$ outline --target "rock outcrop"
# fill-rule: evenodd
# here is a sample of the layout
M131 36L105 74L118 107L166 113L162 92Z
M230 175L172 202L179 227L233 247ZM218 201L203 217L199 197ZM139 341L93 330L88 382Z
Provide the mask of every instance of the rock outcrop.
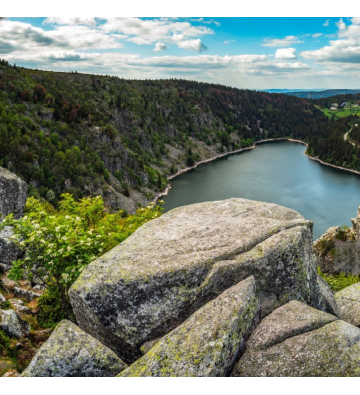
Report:
M39 349L28 367L21 376L25 377L112 377L126 368L126 365L109 349L69 321L63 320L58 325L50 337Z
M5 331L9 336L20 338L26 336L30 333L30 326L27 322L22 320L17 313L13 310L0 310L0 329Z
M182 324L160 340L143 357L119 374L120 377L133 377L146 376L169 377L173 376L188 377L204 377L227 376L231 371L247 337L256 324L259 317L259 301L256 295L255 281L253 276L226 290L214 300L208 303L196 312Z
M5 229L0 230L0 271L6 271L10 269L12 261L17 260L23 252L11 241L11 236L13 235L13 231L11 227L7 226L3 228Z
M254 377L265 376L269 377L280 376L325 376L329 377L340 376L360 376L360 329L331 315L319 311L296 301L292 301L273 312L262 321L252 334L247 344L247 349L231 374L238 377L243 376Z
M27 196L27 184L19 177L4 168L0 167L0 221L2 221L7 214L13 213L15 219L21 218L23 214Z
M177 208L144 225L122 243L89 265L72 287L69 294L79 326L116 352L128 364L141 357L140 346L146 342L165 335L182 323L197 310L229 288L252 275L255 277L264 316L290 300L298 300L325 311L327 304L317 282L317 261L312 252L312 223L293 210L277 205L241 199L231 199L223 201L203 203Z
M337 274L341 272L348 273L355 275L360 275L360 206L356 218L351 219L353 226L352 228L347 228L336 226L330 228L318 239L314 243L313 248L314 252L318 258L320 268L323 273Z
M342 290L335 294L335 298L339 309L339 315L341 319L350 323L355 326L360 327L360 283L357 283Z

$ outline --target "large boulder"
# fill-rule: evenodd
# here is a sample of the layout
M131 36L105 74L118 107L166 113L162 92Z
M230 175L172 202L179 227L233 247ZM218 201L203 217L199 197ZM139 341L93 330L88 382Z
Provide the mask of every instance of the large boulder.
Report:
M4 168L0 167L0 223L4 218L4 217L11 213L13 213L15 219L21 218L23 214L27 196L27 184L19 177Z
M339 308L335 299L335 296L328 283L319 275L317 275L317 281L319 289L319 291L321 294L325 303L326 308L324 310L340 318L340 312Z
M58 325L50 337L39 349L28 367L21 376L28 377L112 377L126 368L126 365L116 356L114 352L86 333L69 321L63 320Z
M14 233L12 227L6 225L0 232L0 261L3 265L4 269L11 269L11 263L16 260L21 256L22 252L20 248L16 246L11 239Z
M208 303L196 312L181 325L164 337L141 358L121 373L118 377L126 377L153 376L162 377L177 376L184 377L193 376L197 377L222 376L228 375L231 371L248 335L257 323L259 316L259 301L256 295L254 277L250 277L227 290L214 300Z
M237 377L282 376L360 376L360 329L329 314L322 312L296 301L292 301L273 312L262 321L252 334L248 342L246 351L237 364L231 376Z
M13 310L0 310L0 329L4 330L9 336L20 338L26 336L30 333L30 326L27 322L22 320L17 313Z
M140 346L148 341L163 336L183 322L198 309L230 287L252 275L255 277L263 306L263 316L294 298L324 310L327 306L317 284L317 261L312 252L312 223L293 210L273 204L233 198L229 200L196 204L177 208L144 225L121 244L87 266L70 290L69 295L78 322L81 327L112 349L126 362L130 363L141 357Z
M339 312L341 319L350 323L355 326L360 327L360 283L356 283L336 293L335 296L336 301L339 308Z

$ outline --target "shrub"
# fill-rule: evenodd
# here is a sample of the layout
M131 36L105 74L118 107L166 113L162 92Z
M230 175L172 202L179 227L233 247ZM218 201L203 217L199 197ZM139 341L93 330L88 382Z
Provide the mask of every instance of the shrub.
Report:
M68 290L86 266L92 261L126 239L139 227L146 222L161 215L161 207L153 205L138 209L135 215L125 217L122 211L113 214L106 212L102 197L84 198L77 202L70 194L63 194L62 199L59 203L59 209L55 210L48 202L44 203L32 197L27 200L24 217L16 221L11 213L0 225L0 230L5 226L13 226L14 232L13 241L20 247L26 250L25 257L14 262L9 274L10 279L18 280L25 276L31 280L34 276L38 277L51 295L55 295L62 304L62 308L68 318L72 320L72 314L69 307ZM46 311L44 300L43 310Z
M337 292L349 286L360 282L360 275L355 276L357 275L347 274L342 272L339 274L330 274L322 273L319 267L318 269L318 273L329 285L331 289L335 292Z

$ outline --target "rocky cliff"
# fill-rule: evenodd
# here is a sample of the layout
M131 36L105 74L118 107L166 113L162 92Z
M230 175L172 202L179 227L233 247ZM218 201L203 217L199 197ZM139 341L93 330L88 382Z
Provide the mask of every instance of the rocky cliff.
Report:
M202 203L178 208L144 225L118 246L87 266L69 292L78 326L65 320L61 322L35 355L24 376L116 376L120 377L151 376L161 377L178 376L359 376L360 348L359 310L354 310L360 303L359 286L334 295L328 285L317 274L318 261L312 250L312 223L293 210L273 204L240 199L231 199L223 201ZM6 312L5 323L18 318ZM19 329L28 330L25 325L17 320Z
M357 216L351 220L353 226L350 228L335 226L330 228L318 239L314 242L313 249L318 259L321 271L325 273L336 274L342 272L356 275L360 275L360 206L357 215Z

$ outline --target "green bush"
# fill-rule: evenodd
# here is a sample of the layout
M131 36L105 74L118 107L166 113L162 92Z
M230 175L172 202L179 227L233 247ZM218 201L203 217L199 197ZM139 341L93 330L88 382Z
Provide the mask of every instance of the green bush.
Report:
M347 287L360 282L360 275L354 275L343 273L343 272L339 274L330 274L322 273L319 267L318 269L318 273L329 285L331 289L335 292L337 292Z
M61 299L59 294L53 294L46 290L43 295L38 299L38 304L37 321L39 325L43 328L52 328L56 326L58 322L68 317L64 310L62 304ZM69 311L71 311L71 306L69 305L67 309Z
M48 201L44 203L32 197L27 200L24 217L16 221L11 213L0 225L0 230L5 226L12 226L14 230L13 241L20 247L26 250L26 256L14 262L9 274L9 277L15 280L21 279L24 275L31 280L35 274L50 293L58 298L69 319L73 319L68 298L68 290L84 269L89 263L123 241L142 225L146 222L161 215L161 207L153 205L138 209L135 215L125 216L123 210L113 214L106 211L102 197L84 198L77 202L70 194L63 194L57 211Z

